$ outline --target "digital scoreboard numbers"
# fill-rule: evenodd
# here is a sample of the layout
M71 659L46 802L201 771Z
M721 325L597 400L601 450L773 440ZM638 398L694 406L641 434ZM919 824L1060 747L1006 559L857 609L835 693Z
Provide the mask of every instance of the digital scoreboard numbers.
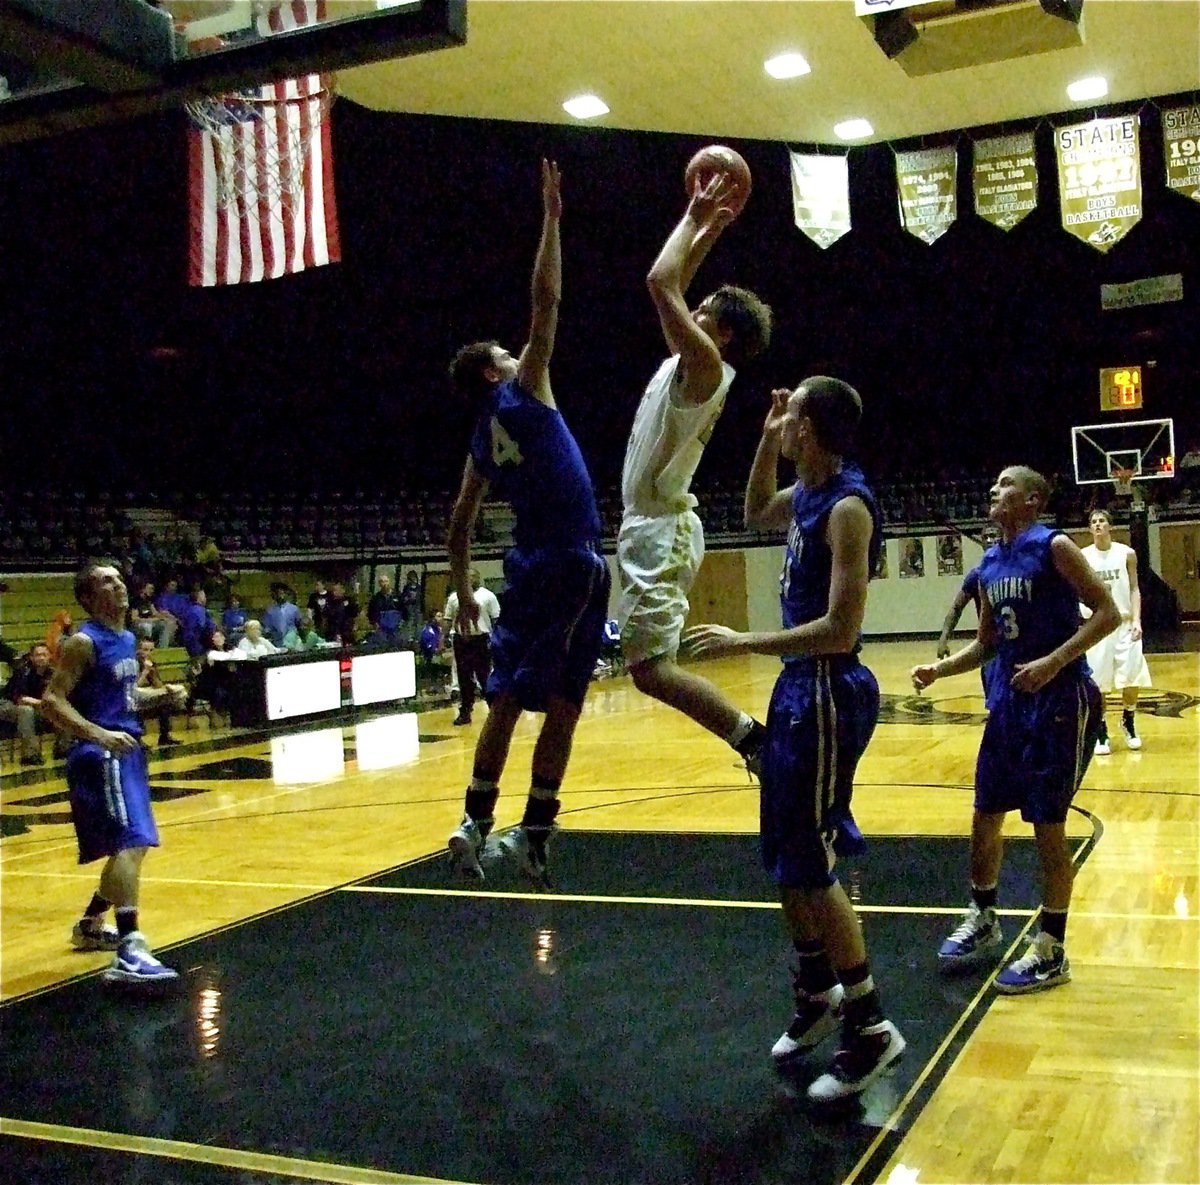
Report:
M1140 409L1143 405L1142 366L1100 368L1100 406L1102 411L1118 411Z

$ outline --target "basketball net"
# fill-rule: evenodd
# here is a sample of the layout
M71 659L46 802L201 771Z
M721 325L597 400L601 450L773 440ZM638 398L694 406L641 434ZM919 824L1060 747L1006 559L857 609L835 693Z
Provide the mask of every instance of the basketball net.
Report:
M331 75L318 75L320 85L307 95L278 94L295 88L295 83L283 83L251 90L204 97L184 103L185 110L194 124L213 138L216 173L216 198L219 209L236 208L240 214L254 207L268 210L274 218L287 219L303 202L313 139L320 136L336 94Z
M1114 467L1112 475L1114 490L1117 497L1123 499L1130 499L1132 505L1140 506L1143 501L1140 491L1135 491L1134 486L1135 470L1121 467Z

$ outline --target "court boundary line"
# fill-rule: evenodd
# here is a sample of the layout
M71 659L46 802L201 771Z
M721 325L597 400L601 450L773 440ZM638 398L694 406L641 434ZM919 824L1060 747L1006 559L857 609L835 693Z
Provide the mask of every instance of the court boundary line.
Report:
M0 1116L0 1135L78 1147L150 1156L253 1172L267 1172L296 1179L331 1183L335 1185L472 1185L447 1179L396 1173L387 1170L327 1162L190 1142L16 1119Z
M887 1160L899 1150L907 1134L899 1130L899 1121L912 1106L915 1117L920 1116L933 1094L952 1068L953 1060L946 1064L934 1083L929 1083L953 1044L958 1057L982 1022L986 1013L995 994L990 991L994 981L1030 931L1040 913L1040 906L1022 927L1001 958L986 976L979 989L932 1055L921 1068L911 1087L898 1102L841 1185L855 1185L861 1175L869 1169L871 1179L878 1179ZM1102 838L1104 831L1102 819L1072 802L1067 809L1077 812L1091 823L1092 833L1072 855L1072 865L1078 867L1083 864ZM966 1033L968 1021L973 1022Z

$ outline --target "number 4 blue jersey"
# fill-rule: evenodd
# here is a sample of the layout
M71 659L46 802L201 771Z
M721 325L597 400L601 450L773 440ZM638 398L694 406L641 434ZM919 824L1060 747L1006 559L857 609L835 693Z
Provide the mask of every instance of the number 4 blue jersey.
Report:
M601 526L591 479L579 447L559 411L542 403L511 380L498 386L488 413L481 417L474 430L470 450L475 468L489 483L494 494L511 505L515 515L514 542L519 548L570 547L593 543L600 538Z
M1080 620L1078 594L1055 569L1051 552L1052 541L1060 531L1035 523L1009 543L1002 542L989 548L979 566L980 583L990 605L997 646L997 660L1005 685L1017 665L1045 657L1076 633ZM1070 678L1088 673L1082 656L1063 669Z
M114 631L97 621L89 619L82 624L79 632L89 637L93 643L94 663L77 682L68 699L84 718L110 731L123 731L139 737L143 731L135 700L135 690L138 671L135 642L132 633L126 630Z
M793 520L789 533L781 583L782 622L785 629L791 629L817 619L827 613L832 571L832 552L826 537L829 516L838 502L847 497L857 497L867 506L873 521L873 531L869 546L869 570L873 570L882 544L882 519L875 499L859 467L844 462L842 470L817 487L808 490L797 481L793 496Z

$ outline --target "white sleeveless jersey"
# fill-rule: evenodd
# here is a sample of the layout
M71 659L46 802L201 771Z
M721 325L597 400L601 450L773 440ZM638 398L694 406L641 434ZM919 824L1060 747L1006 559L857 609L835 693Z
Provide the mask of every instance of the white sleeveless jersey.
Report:
M1132 613L1131 588L1128 571L1127 560L1133 552L1132 548L1114 540L1106 551L1101 551L1093 544L1081 549L1090 566L1109 590L1123 620L1130 620Z
M736 372L728 364L722 363L722 379L712 396L703 404L692 406L679 402L677 375L679 358L677 354L663 363L648 384L634 419L627 446L622 477L622 491L625 513L651 516L681 513L694 507L698 501L690 492L690 485Z

